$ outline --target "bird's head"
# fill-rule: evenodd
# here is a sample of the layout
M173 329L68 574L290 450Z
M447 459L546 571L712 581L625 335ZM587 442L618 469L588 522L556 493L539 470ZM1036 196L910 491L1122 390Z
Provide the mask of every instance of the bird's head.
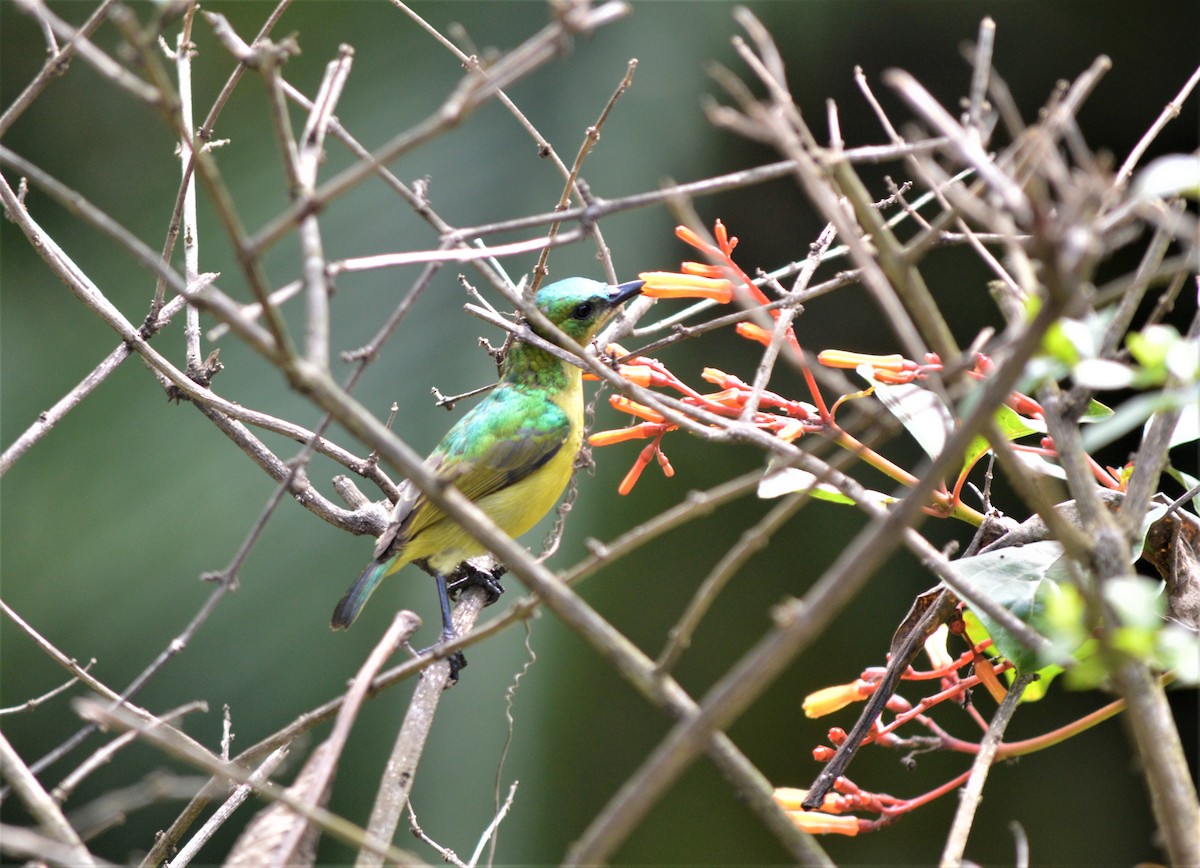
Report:
M534 296L534 304L550 321L578 343L585 344L609 321L623 302L641 292L643 281L637 280L614 286L585 278L573 277L550 284L540 289Z

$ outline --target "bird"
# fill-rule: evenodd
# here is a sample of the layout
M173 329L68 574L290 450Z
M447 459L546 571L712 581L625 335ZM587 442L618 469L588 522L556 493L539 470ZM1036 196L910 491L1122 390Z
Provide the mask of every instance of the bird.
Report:
M425 461L439 479L454 486L513 538L525 533L553 508L569 481L584 436L582 370L540 347L517 340L508 347L498 383L480 403L455 423ZM330 626L336 630L350 628L382 580L412 562L435 577L443 621L442 641L454 637L445 578L463 561L487 550L408 480L402 483L387 528L377 541L374 558L334 608ZM535 293L532 303L560 331L585 346L627 300L641 293L643 280L611 285L578 276L547 285ZM554 338L537 324L530 324L534 333L553 342Z

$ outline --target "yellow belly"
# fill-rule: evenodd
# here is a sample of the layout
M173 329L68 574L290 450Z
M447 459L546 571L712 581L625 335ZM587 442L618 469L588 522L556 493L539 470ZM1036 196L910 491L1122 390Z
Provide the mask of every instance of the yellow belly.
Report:
M566 442L548 462L524 479L480 499L476 503L496 524L512 537L518 537L532 528L554 507L571 478L575 460L582 442L582 406L581 391L574 396L568 392L555 401L571 416L571 434ZM425 558L434 569L446 573L465 559L485 553L487 549L447 517L423 530L405 549L403 563Z

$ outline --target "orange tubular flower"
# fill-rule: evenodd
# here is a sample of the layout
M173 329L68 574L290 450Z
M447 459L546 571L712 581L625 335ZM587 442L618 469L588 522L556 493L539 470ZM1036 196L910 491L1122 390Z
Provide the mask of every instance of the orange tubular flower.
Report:
M857 836L859 829L859 821L857 817L848 815L840 816L814 811L797 810L786 812L790 820L800 829L811 834L838 834L848 836Z
M867 364L876 369L888 370L898 372L906 369L904 358L898 354L886 355L873 355L843 350L831 349L820 352L817 358L819 363L825 366L846 369L854 369L863 364Z
M668 478L673 477L675 472L667 456L658 448L655 453L662 472Z
M774 789L772 797L776 804L784 811L798 810L802 809L802 804L807 795L808 791L804 789L788 787L779 787Z
M654 441L643 448L634 464L624 478L618 488L618 493L623 496L630 492L640 477L642 472L659 451L659 445L661 441L661 433Z
M1007 693L1006 688L1001 684L990 661L981 654L974 662L974 669L975 673L997 703L1002 703Z
M643 450L618 487L618 495L625 496L630 492L640 477L642 472L649 462L650 458L645 449Z
M729 271L728 267L692 261L685 261L681 263L681 273L686 275L693 276L704 277L712 279L723 279L727 278Z
M733 285L729 280L722 277L710 277L681 273L660 271L639 273L639 278L645 282L641 294L653 298L708 298L723 304L731 302L733 293Z
M661 423L665 421L664 417L655 410L621 395L612 395L609 400L611 405L620 412L628 413L651 422Z
M815 718L832 713L850 704L861 700L875 692L877 684L859 679L854 682L820 689L808 695L804 700L802 707L806 717Z
M648 388L653 384L655 372L647 366L643 365L629 364L618 365L618 373L623 379L640 386Z
M911 383L916 377L915 372L903 372L897 373L883 369L875 369L874 372L875 379L882 383L899 385Z
M884 383L895 384L909 383L918 377L922 367L898 354L884 355L874 355L842 350L833 349L821 351L818 355L818 362L824 366L845 369L855 369L862 365L871 366L875 378Z
M739 240L735 237L730 240L726 228L720 219L715 221L714 232L718 245L723 253L729 255L737 244Z
M659 436L668 428L662 424L651 422L646 422L624 428L598 432L589 436L588 441L589 445L596 447L601 447L636 439L647 439Z
M701 378L710 383L725 388L734 385L737 378L718 369L707 367L701 371Z
M777 428L775 433L778 438L787 442L791 442L804 433L804 423L799 420L792 419L786 422Z
M743 322L736 325L735 330L738 335L766 346L770 344L772 337L772 332L759 326L749 322Z
M778 787L773 790L772 799L784 812L803 811L803 803L808 794L808 790L799 788L785 787ZM842 793L840 791L827 793L819 809L829 814L838 814L851 804L847 800ZM856 786L849 782L844 778L838 778L838 785L844 783L855 790L855 796L859 793Z
M685 226L680 225L675 228L675 234L680 240L692 247L702 251L709 251L713 249L708 243L692 230Z

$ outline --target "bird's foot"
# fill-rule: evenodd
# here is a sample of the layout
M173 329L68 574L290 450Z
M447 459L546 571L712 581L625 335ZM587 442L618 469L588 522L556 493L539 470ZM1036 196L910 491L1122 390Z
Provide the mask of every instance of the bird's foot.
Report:
M468 662L463 652L459 650L447 655L443 655L448 662L450 667L449 673L445 689L455 686L459 679L459 672L466 667ZM443 631L440 636L438 643L418 650L408 645L410 653L415 656L419 656L436 652L445 643L456 638L456 633Z
M468 665L464 653L461 650L453 652L448 658L449 668L449 674L446 686L446 690L457 684L460 671ZM453 640L458 637L452 629L444 628L440 636L439 645Z
M457 651L449 656L448 660L450 667L449 674L445 689L455 686L458 683L460 671L468 665L468 663L462 651Z
M485 607L493 604L499 600L504 591L499 579L507 572L507 568L502 565L498 565L491 571L479 569L465 562L455 571L447 585L448 593L455 598L463 591L472 586L480 587L486 592L487 596Z

